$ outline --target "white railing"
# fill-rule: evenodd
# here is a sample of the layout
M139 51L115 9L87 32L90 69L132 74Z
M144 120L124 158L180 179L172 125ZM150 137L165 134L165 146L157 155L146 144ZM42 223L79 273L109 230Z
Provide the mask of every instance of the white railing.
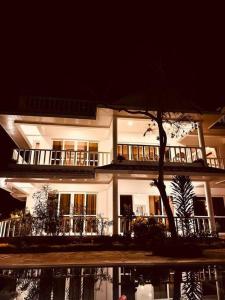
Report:
M207 158L207 163L209 167L213 167L216 168L225 169L225 158Z
M159 161L159 146L151 145L144 145L124 144L118 144L117 148L118 158L122 160L145 161ZM197 147L170 146L167 146L165 153L165 162L191 163L195 162L197 160L202 159L202 153L201 148Z
M37 149L14 149L13 154L13 159L17 164L34 165L47 165L70 166L101 166L105 165L110 164L110 153L108 152L81 151L63 150L38 149Z
M22 217L12 218L0 221L0 237L11 237L34 236L78 236L101 235L109 235L109 230L112 223L106 218L95 216L64 216L63 217L59 217L50 220L33 217Z
M185 236L186 234L185 222L188 222L191 233L195 234L206 233L210 233L210 218L207 216L196 216L187 218L174 217L174 219L176 228L179 235ZM153 215L155 216L133 216L129 218L123 216L119 216L119 233L122 234L132 231L132 227L135 222L135 221L148 223L150 219L151 221L153 218L156 222L157 223L162 224L166 227L165 228L167 232L169 229L169 225L167 216L157 215ZM216 228L218 233L223 232L224 234L225 230L225 216L215 216Z

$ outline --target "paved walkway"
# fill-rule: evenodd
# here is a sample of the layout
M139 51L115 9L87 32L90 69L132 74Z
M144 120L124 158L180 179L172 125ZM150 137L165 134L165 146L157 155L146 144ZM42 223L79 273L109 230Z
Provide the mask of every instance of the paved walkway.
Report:
M151 255L151 253L142 251L104 251L98 252L94 251L86 252L62 252L58 253L56 252L48 253L4 254L0 254L0 267L4 268L39 267L50 267L63 266L67 267L72 266L111 266L132 265L152 266L161 265L171 265L176 266L183 265L212 264L225 264L225 249L215 249L211 250L206 250L203 257L199 258L171 258L155 256Z

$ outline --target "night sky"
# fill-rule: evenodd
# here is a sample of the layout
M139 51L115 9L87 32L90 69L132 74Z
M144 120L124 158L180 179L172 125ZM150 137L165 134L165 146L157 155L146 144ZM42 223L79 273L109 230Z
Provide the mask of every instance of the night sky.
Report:
M1 40L2 59L1 68L1 103L5 101L16 102L21 95L67 97L84 99L102 102L112 102L135 93L144 92L159 87L171 87L188 96L194 97L200 105L210 101L216 108L225 104L224 95L224 56L225 52L224 41L224 20L222 7L172 7L162 7L157 10L138 6L100 7L88 5L82 8L64 8L60 6L56 9L44 7L25 7L15 4L3 14L1 27L2 31ZM6 149L11 142L1 133L1 144Z
M33 9L18 7L19 14L16 10L6 20L4 24L3 50L4 54L4 83L2 92L6 98L16 101L18 95L33 95L82 98L91 100L106 101L112 102L123 97L154 88L168 86L178 90L184 94L197 96L199 103L205 103L205 98L220 104L224 102L224 34L223 9L219 7L171 7L163 7L158 10L137 6L129 7L120 5L119 7L99 7L91 6L73 9L58 7L57 11L37 8Z

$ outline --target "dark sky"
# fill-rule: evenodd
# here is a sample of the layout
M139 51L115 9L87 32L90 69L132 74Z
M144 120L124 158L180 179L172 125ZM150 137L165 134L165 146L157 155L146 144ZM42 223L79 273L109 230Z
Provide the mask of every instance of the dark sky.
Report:
M222 7L176 7L176 10L171 7L155 10L145 7L132 7L132 10L125 6L98 9L89 6L82 9L63 9L58 8L57 12L47 9L39 9L35 8L23 10L19 7L9 16L4 24L4 53L3 62L5 66L4 75L4 93L9 94L26 94L94 99L98 98L105 101L112 101L139 91L143 91L153 88L157 85L161 86L167 85L190 94L200 94L199 101L205 101L205 95L212 94L217 102L224 101L224 27L222 15Z
M224 11L222 7L208 6L185 6L181 7L163 6L156 10L152 8L140 6L129 6L125 3L117 6L103 7L87 4L82 8L56 6L46 7L29 6L23 7L21 3L13 3L7 10L2 10L0 43L1 47L1 87L0 92L1 102L8 101L16 102L20 95L48 96L81 98L112 102L123 97L158 87L168 86L181 91L185 95L195 95L200 104L210 100L217 107L224 104L224 56L225 52L224 43ZM1 144L8 148L12 143L5 137L5 133L1 133Z

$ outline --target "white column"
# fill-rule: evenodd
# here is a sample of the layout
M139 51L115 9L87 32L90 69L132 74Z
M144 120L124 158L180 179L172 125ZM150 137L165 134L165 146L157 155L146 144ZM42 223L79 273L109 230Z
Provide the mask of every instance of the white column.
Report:
M205 183L204 181L204 185L206 200L207 208L209 220L209 223L211 232L216 232L216 227L214 213L213 209L213 205L211 193L210 184L207 180Z
M117 123L117 117L115 116L113 116L113 162L115 163L117 160L117 142L118 138L117 137L118 135L117 130L118 130L117 126L118 128Z
M113 198L112 196L113 204L113 235L118 235L118 180L117 175L113 175Z
M206 153L205 144L204 135L202 126L202 122L198 122L198 130L197 128L198 134L198 138L199 146L201 149L202 154L202 158L204 161L206 167L207 165Z

